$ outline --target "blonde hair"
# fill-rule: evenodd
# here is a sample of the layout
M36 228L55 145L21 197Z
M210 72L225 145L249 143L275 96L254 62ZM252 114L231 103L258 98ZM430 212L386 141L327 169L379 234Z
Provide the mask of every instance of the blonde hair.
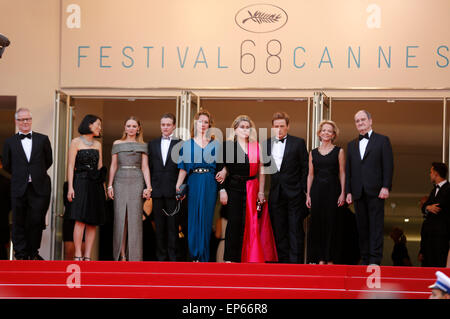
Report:
M138 118L134 116L130 116L126 121L125 119L124 126L125 126L128 121L131 120L135 121L138 125L138 129L136 135L136 141L140 143L144 143L143 136L143 130L140 122ZM124 141L127 137L127 134L125 130L125 128L122 136L120 140Z
M334 137L332 140L333 143L337 138L339 134L339 130L335 122L330 120L324 120L320 122L317 132L317 136L319 137L319 140L321 140L320 136L320 132L325 124L331 125L333 128Z
M241 122L245 121L249 123L250 127L249 142L253 142L257 141L257 137L256 128L254 122L246 115L238 115L234 120L231 125L232 130L231 130L230 134L227 139L230 140L236 140L236 135L235 130L237 129Z
M191 137L194 138L197 132L196 124L199 119L200 116L204 115L204 116L208 117L209 123L209 128L212 128L214 125L214 120L208 110L202 109L194 115L194 118L192 122L191 129ZM214 140L215 136L213 135L210 136L211 140Z

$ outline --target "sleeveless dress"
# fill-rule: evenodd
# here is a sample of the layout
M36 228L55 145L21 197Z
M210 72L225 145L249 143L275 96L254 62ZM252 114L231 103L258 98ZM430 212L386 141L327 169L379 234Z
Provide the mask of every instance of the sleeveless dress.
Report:
M320 154L317 148L312 151L312 160L314 168L314 177L310 192L311 200L311 218L310 247L311 255L310 262L316 262L323 261L327 262L336 261L337 257L336 237L337 233L338 213L338 207L337 202L341 191L341 187L339 179L339 155L340 147L336 146L328 154L324 155Z
M75 195L71 204L71 207L67 218L85 223L91 225L101 225L105 223L106 216L105 201L105 193L103 185L106 174L106 168L98 170L99 152L97 149L80 149L77 153L75 161L75 165L73 181L73 186Z
M218 141L210 141L204 148L200 147L193 139L184 142L181 149L178 167L188 172L187 182L188 186L188 245L191 258L202 262L208 262L210 254L210 239L217 195L217 183L215 179L216 169L216 153L219 147ZM200 168L208 169L208 172L198 173L193 171Z
M112 154L117 154L117 170L115 174L113 183L114 193L114 222L113 251L114 261L119 259L125 224L127 221L127 252L129 261L143 261L143 222L142 217L144 200L142 196L145 185L143 174L141 169L142 153L147 153L147 145L142 143L132 142L126 142L124 143L114 144L112 148Z

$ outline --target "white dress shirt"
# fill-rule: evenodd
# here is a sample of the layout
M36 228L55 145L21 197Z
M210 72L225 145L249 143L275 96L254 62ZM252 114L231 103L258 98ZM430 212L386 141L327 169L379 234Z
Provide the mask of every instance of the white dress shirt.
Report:
M32 148L32 139L24 138L22 140L21 138L21 143L26 156L29 163L30 160ZM28 181L31 182L31 175L29 175L29 177ZM19 131L19 135L23 134L25 133L23 133ZM33 131L30 131L31 135L33 135L32 132Z
M272 155L275 161L276 167L277 165L277 170L280 171L281 166L284 154L287 141L287 140L286 136L282 138L286 138L283 143L276 139L275 140L273 144L272 151Z
M21 139L21 143L28 161L29 162L30 160L32 148L32 139L24 138L25 139ZM21 135L25 133L19 132L19 135ZM32 131L28 132L32 134Z
M359 147L361 159L363 159L365 153L369 140L365 138L364 138L359 141ZM370 138L372 134L373 130L371 130L368 132L369 138Z
M167 138L166 138L163 136L162 135L161 142L161 152L163 161L163 165L165 166L171 141L173 137L173 134L172 134Z

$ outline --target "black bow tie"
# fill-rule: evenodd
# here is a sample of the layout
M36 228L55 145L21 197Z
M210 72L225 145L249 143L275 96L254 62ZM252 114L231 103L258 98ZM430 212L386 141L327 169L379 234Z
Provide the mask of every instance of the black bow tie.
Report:
M438 188L442 187L438 184L436 184L435 187L436 189L440 189Z
M23 139L27 138L31 139L32 135L33 134L30 133L26 134L20 134L20 138Z
M287 137L285 136L284 138L280 139L276 139L277 144L279 142L284 143Z
M365 138L369 140L369 134L367 133L363 135L362 136L360 133L359 138L360 141Z

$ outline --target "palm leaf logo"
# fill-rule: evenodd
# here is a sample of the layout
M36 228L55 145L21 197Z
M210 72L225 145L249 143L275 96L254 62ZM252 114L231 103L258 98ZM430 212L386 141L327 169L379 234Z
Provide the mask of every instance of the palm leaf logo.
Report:
M275 14L267 13L259 11L255 11L253 15L248 9L248 11L249 17L243 20L242 22L243 24L249 20L251 20L259 24L266 23L274 23L278 22L281 17L281 14Z

